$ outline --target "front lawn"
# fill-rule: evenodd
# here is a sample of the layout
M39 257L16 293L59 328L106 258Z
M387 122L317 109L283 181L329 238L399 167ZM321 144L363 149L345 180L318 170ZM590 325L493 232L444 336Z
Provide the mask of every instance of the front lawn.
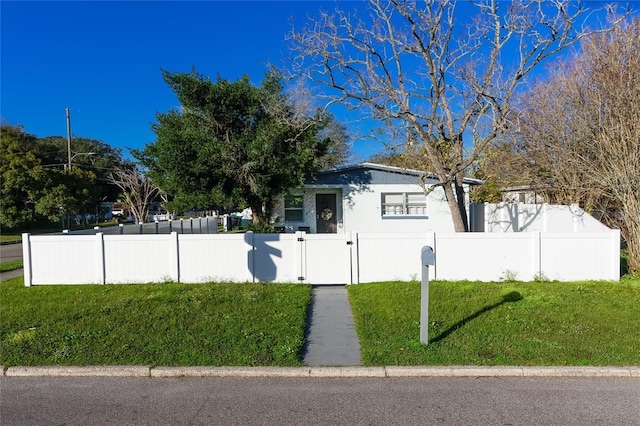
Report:
M50 286L23 287L22 277L0 282L0 365L117 365L300 366L311 286L298 284L177 284ZM364 365L640 365L640 278L627 278L620 282L530 283L431 282L430 288L429 346L419 343L420 283L392 282L347 286L362 349Z
M528 283L430 282L429 346L420 344L420 282L379 283L347 286L362 350L364 365L538 365L542 366L625 365L640 365L640 279L627 278L620 282Z
M120 365L299 366L311 288L305 285L265 284L196 284L100 285L24 287L22 277L0 282L0 363L6 367L13 365Z

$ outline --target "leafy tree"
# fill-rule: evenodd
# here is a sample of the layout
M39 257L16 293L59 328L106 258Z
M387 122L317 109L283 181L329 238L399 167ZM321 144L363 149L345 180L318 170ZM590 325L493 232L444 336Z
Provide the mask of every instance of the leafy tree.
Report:
M468 227L462 182L464 176L492 142L509 128L513 99L521 82L546 58L572 45L589 33L579 26L586 12L578 2L559 0L478 1L432 0L421 2L394 0L370 0L368 10L323 12L306 28L292 33L291 38L297 53L295 71L325 88L332 101L363 112L378 120L408 147L422 146L418 153L426 156L426 163L439 178L447 199L456 231L467 231Z
M133 154L148 170L149 176L167 193L173 197L173 205L194 206L208 208L218 205L242 205L251 207L254 215L254 225L262 231L268 228L277 196L302 185L306 176L320 168L341 162L344 158L346 139L343 128L335 124L331 118L316 112L307 115L285 92L279 75L273 72L267 73L261 87L252 86L246 76L234 82L219 77L215 82L193 71L189 73L174 73L163 71L163 78L176 94L181 104L181 109L158 114L153 129L157 137L156 141Z
M0 225L6 230L19 228L22 224L36 220L32 201L29 197L29 191L38 185L38 181L44 172L40 159L36 156L36 146L37 140L35 136L28 134L19 126L13 126L3 123L0 129L0 139L2 147L0 154L1 189L0 196Z
M108 181L109 175L123 166L122 153L121 149L113 147L99 140L75 136L71 142L72 169L79 168L86 171L91 171L95 176L95 184L97 193L95 202L92 207L95 211L96 204L100 201L115 200L119 193L119 189ZM68 145L67 138L60 136L51 136L39 139L39 155L45 165L62 169L68 169Z
M92 171L87 171L76 167L70 170L48 169L40 182L40 186L29 190L30 197L35 200L35 212L52 221L59 221L65 218L69 219L66 226L70 226L70 218L86 212L95 211L97 197L96 176Z
M0 224L6 229L19 229L41 222L56 221L83 213L96 212L100 200L115 199L118 189L107 184L106 173L111 172L121 161L120 151L96 140L77 137L73 139L72 168L68 168L68 147L66 138L58 136L41 138L28 134L20 127L3 124L1 129L2 141L1 162L2 184L0 218Z

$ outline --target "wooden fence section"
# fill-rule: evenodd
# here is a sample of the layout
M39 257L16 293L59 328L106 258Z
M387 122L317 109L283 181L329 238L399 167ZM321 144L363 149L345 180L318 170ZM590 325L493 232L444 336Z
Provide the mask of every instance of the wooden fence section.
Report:
M297 282L316 284L343 284L398 280L419 280L421 272L420 258L422 246L431 246L435 251L436 266L429 269L430 279L496 281L513 279L525 281L544 279L563 281L584 280L620 280L620 231L613 230L599 233L449 233L389 234L352 233L340 234L307 234L303 232L292 234L209 234L107 235L58 235L34 236L23 234L24 279L26 286L52 284L104 284L166 282L198 283L207 282Z

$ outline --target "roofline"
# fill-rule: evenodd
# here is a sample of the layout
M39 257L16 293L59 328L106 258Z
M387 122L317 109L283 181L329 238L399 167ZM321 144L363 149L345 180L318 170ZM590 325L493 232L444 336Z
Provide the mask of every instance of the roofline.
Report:
M363 163L339 166L332 169L328 169L317 172L316 174L326 174L352 170L365 169L370 169L393 173L419 177L425 176L428 178L439 180L439 177L434 173L420 171L418 170L385 165L374 163L363 162ZM482 180L472 178L464 177L462 182L472 185L479 185L485 182Z

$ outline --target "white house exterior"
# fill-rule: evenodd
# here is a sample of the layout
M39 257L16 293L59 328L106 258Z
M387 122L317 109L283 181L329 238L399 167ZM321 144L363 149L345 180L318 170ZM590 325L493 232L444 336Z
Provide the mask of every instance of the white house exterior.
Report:
M312 233L344 233L348 232L397 233L426 232L430 231L453 232L453 224L450 211L442 187L436 187L427 196L419 183L423 172L369 163L364 163L320 172L306 182L303 189L282 199L278 204L274 212L277 229L285 232L306 231ZM473 179L464 179L465 203L469 204L469 185L482 183ZM428 176L425 180L426 185L436 185L440 182L435 176Z

